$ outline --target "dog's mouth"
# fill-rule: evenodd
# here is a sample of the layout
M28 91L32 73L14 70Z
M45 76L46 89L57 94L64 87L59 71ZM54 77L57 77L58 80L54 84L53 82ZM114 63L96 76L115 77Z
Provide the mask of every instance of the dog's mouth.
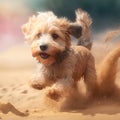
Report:
M39 54L41 58L46 59L50 57L48 56L51 56L46 53L41 53Z

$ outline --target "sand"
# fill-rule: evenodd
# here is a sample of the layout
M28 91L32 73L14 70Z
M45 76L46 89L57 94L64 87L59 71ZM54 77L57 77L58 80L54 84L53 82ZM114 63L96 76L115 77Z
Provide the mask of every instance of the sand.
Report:
M68 110L59 111L58 103L54 102L45 101L44 92L46 91L42 90L43 91L36 90L30 87L28 82L33 72L35 67L35 63L32 57L31 56L30 51L27 46L22 44L22 45L15 46L1 53L0 54L0 119L7 120L60 120L108 120L106 119L113 120L119 120L120 118L120 102L116 100L112 99L107 99L103 98L102 100L97 100L93 102L91 102L87 105L83 106L78 109ZM96 62L98 65L101 60L113 46L113 44L109 44L103 45L102 41L101 43L100 41L99 45L97 41L93 46L93 50L92 51L96 58ZM119 70L118 68L118 73L116 83L120 84L119 78L120 74Z

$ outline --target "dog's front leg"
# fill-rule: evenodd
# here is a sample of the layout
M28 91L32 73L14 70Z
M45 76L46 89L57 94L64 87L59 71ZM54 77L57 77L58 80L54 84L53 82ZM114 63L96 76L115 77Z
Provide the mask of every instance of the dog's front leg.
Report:
M43 74L39 73L40 74L34 74L31 78L29 82L31 87L35 88L36 89L41 90L47 86L50 86L47 84L49 84L48 80L45 78Z
M47 92L47 96L56 101L59 101L59 99L66 96L69 92L69 91L72 87L74 83L74 80L70 77L66 77L68 78L64 78L57 80L58 81L54 84L53 85L53 86L48 89Z

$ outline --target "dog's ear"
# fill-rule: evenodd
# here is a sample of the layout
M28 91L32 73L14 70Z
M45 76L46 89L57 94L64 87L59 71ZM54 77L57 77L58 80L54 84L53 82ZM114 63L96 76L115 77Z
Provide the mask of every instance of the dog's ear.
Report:
M25 39L29 40L30 36L31 35L33 26L36 21L36 16L31 16L33 17L30 17L27 23L22 25L21 29L22 29L23 34L25 35Z
M68 28L68 30L69 34L75 37L75 38L79 38L81 36L82 32L82 27L79 25L70 25Z
M23 24L21 28L24 35L28 35L27 34L28 29L27 24L24 24L24 26Z

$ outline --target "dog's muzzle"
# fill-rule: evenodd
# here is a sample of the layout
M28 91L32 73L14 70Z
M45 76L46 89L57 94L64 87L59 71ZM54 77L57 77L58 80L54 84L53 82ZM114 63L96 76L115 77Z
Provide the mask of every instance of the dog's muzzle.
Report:
M51 55L48 55L48 54L44 52L45 51L48 49L48 45L44 44L39 46L41 51L42 51L39 55L40 55L41 58L46 59Z

